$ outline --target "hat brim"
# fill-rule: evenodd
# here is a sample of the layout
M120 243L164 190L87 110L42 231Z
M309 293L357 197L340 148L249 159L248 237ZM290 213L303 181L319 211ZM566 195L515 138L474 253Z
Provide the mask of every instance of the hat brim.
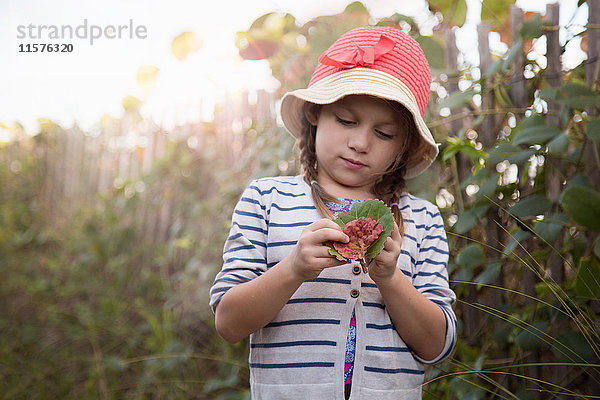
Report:
M405 178L415 177L428 168L438 155L438 146L421 115L415 97L406 85L398 79L385 72L369 68L353 68L339 71L316 82L306 89L300 89L286 93L281 102L281 115L284 125L294 137L299 138L301 134L304 120L303 105L307 102L323 105L333 103L342 98L349 95L371 95L400 103L410 111L420 136L428 146L428 150L421 161L407 168Z

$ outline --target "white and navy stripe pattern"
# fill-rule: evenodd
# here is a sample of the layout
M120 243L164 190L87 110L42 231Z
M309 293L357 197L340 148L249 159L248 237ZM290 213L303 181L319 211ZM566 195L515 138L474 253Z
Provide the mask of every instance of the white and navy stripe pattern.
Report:
M312 398L343 399L343 378L346 337L352 312L356 311L357 333L356 354L352 393L353 399L420 399L424 373L424 363L436 363L450 354L456 342L456 316L451 308L456 296L449 287L447 274L448 246L442 218L436 205L404 193L399 201L405 224L405 232L398 266L420 292L442 309L446 317L446 342L443 352L433 360L421 360L407 347L394 328L375 283L365 273L354 275L349 264L324 270L318 278L304 282L272 322L250 336L251 393L255 399L303 399ZM310 189L301 176L257 179L247 187L234 211L230 233L224 247L223 268L218 274L210 293L210 304L214 311L224 293L235 285L246 282L262 274L289 254L306 226L321 218L312 200ZM359 290L358 298L350 296L351 290Z

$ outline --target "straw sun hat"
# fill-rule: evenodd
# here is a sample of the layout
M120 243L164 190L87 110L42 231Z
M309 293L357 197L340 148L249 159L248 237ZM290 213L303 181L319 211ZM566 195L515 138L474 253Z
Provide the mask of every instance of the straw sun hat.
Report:
M304 118L303 105L307 102L323 105L333 103L347 95L370 95L398 102L406 107L412 115L418 132L427 145L428 149L424 157L408 166L405 178L410 178L418 175L430 166L438 153L438 147L423 119L429 98L431 79L430 69L423 52L418 43L407 34L397 29L389 27L362 27L351 30L343 35L327 50L321 56L307 88L285 93L281 103L281 114L284 125L293 136L300 137Z

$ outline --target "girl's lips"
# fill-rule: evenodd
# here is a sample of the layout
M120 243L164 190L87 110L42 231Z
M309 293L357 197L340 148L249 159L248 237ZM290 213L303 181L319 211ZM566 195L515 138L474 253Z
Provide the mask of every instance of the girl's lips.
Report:
M366 167L366 165L361 163L361 162L351 159L343 158L342 156L342 159L349 168L356 169L361 169L365 167Z

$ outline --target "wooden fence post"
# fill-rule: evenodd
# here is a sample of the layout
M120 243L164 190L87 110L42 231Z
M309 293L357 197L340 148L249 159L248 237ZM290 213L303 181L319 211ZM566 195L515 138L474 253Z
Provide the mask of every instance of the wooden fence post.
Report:
M489 46L490 23L486 22L481 22L478 26L478 47L480 62L479 68L483 79L483 75L488 71L492 64L492 58ZM486 234L486 242L491 246L487 248L488 261L497 257L497 252L493 249L500 241L500 234L497 222L499 216L497 206L492 205L487 217L485 230ZM484 119L481 124L479 130L479 138L485 149L488 148L497 140L497 119L494 113L490 112ZM481 92L482 102L481 107L484 113L487 111L493 111L495 105L493 92L489 91L486 93ZM490 300L493 305L498 305L503 303L502 294L502 290L491 290L490 295ZM503 286L503 273L501 272L494 284L500 287ZM491 83L488 79L482 86L487 89Z
M513 60L513 69L514 73L511 82L511 99L515 108L524 109L529 106L528 94L525 79L523 74L525 63L525 56L523 51L518 51ZM514 44L519 39L520 35L519 31L523 23L523 12L517 5L512 5L510 9L511 27L511 36Z
M559 41L559 33L558 29L552 29L546 32L547 46L547 52L546 56L547 60L546 77L547 82L553 87L559 87L562 83L562 78L561 47ZM546 167L546 185L547 197L558 207L557 203L562 189L562 170L563 163L560 158L554 157L548 155L545 160ZM552 278L556 283L561 284L564 279L564 267L561 255L556 252L551 251L547 266L550 270ZM559 23L559 4L547 4L546 21L553 27L558 27ZM550 114L547 118L548 123L555 126L560 129L560 120L557 114ZM556 103L550 102L547 111L557 113L560 107ZM561 238L558 238L553 247L560 251Z
M600 90L600 0L587 0L588 10L587 45L586 82L587 86ZM600 157L600 148L590 139L586 138L584 150L585 172L592 182L596 190L600 192L600 163L598 160ZM587 393L600 393L600 373L596 368L590 371L591 378L588 384L589 388ZM591 254L593 245L599 236L597 232L589 231L586 234L588 244L586 254ZM598 116L597 110L592 108L587 111L591 116L596 117ZM598 301L596 301L596 307L598 307Z
M445 31L446 57L446 61L447 69L451 71L456 71L456 82L449 81L446 85L447 89L449 93L455 92L459 90L458 83L458 51L455 34L453 30L449 29ZM467 157L461 153L457 153L456 158L459 182L461 182L471 175L471 171L469 166ZM456 136L465 125L465 119L454 119L450 124L450 133ZM457 193L464 201L467 197L466 194L463 190L462 193ZM450 110L453 112L458 112L461 110Z
M562 73L561 50L559 39L559 12L560 8L559 4L547 4L545 21L550 24L551 29L546 32L547 49L546 54L547 64L545 76L546 80L551 87L559 87L562 83ZM558 212L558 199L562 191L563 173L563 162L560 158L547 155L545 159L546 179L546 195L553 203ZM552 245L556 251L550 250L546 269L550 271L552 278L556 284L561 284L564 280L564 266L562 257L559 253L562 242L562 238L559 236ZM561 123L558 113L560 109L559 105L553 102L549 102L547 122L561 130ZM552 379L554 383L560 385L564 380L569 370L563 366L557 366L553 371ZM557 400L565 399L565 396L557 394ZM562 331L563 327L557 327L556 332Z
M599 58L600 54L600 0L587 0L588 10L588 25L590 26L587 30L587 53L588 57L586 65L586 86L600 88L600 62ZM596 144L588 138L586 141L584 151L584 159L586 164L585 171L595 186L596 190L600 191L600 167L598 164L598 156L600 150ZM596 110L589 110L592 116L597 116Z
M450 93L459 91L458 82L458 50L454 31L450 29L445 31L446 64L448 71L456 71L456 76L449 76L449 82L446 83L446 90ZM467 198L466 192L459 188L460 183L466 179L471 175L467 157L460 152L455 155L455 177L458 181L456 187L456 196L460 211L463 212L464 203ZM462 310L462 318L464 325L465 338L467 342L476 341L480 318L479 312L473 307L466 306ZM457 135L466 123L464 118L452 120L448 129L451 135ZM465 299L468 304L473 304L477 302L477 293L474 287L470 285L466 288L467 294L467 299ZM450 113L456 113L461 111L458 109L453 109ZM461 243L463 239L457 239L457 243ZM460 248L460 244L456 245Z

